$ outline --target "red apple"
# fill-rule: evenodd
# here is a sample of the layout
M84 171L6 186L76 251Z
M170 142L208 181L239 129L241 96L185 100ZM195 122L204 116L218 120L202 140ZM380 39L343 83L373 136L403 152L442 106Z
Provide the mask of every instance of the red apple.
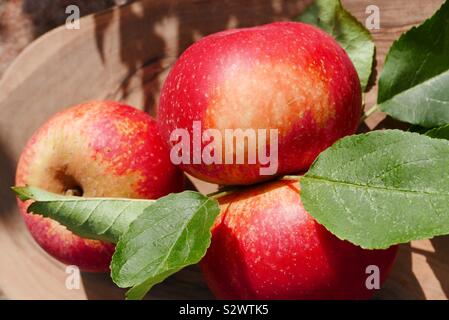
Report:
M347 54L331 36L311 25L293 22L279 22L256 27L226 31L208 36L197 42L184 52L173 67L162 88L158 114L158 121L165 139L174 147L182 141L178 136L169 137L177 129L186 130L190 135L190 141L183 141L184 145L189 145L190 153L181 164L182 169L200 179L219 184L250 184L269 179L273 176L300 172L307 169L319 153L343 136L355 133L361 113L361 89L356 71ZM253 165L247 160L240 164L217 160L224 159L227 153L231 159L239 152L246 154L254 149L236 141L237 147L225 149L223 141L211 154L219 152L215 162L210 164L204 161L195 161L195 151L203 150L213 139L200 135L201 143L195 145L193 125L196 120L202 134L209 129L217 129L225 138L225 129L252 129L256 135L258 129L278 129L278 162L269 173L261 173L260 169L269 166L258 157ZM275 148L267 137L267 154ZM259 143L256 147L258 152L263 144Z
M168 148L158 133L156 121L144 112L123 104L107 101L94 101L67 109L55 115L32 136L22 153L18 164L16 176L16 185L30 185L60 194L70 194L89 197L118 197L154 199L183 189L183 175L170 161ZM27 226L37 243L52 256L67 264L74 265L85 271L107 271L115 247L110 243L80 238L55 221L41 216L25 213L29 203L18 202Z
M369 276L378 276L378 285L384 281L391 267L397 252L397 246L384 250L365 250L348 242L340 240L315 221L305 210L301 203L299 183L291 181L276 181L232 194L220 199L221 212L212 229L212 242L201 264L205 277L210 288L219 299L368 299L374 292L366 287L367 279L369 285L376 284L375 279ZM379 273L375 274L369 266L377 266Z

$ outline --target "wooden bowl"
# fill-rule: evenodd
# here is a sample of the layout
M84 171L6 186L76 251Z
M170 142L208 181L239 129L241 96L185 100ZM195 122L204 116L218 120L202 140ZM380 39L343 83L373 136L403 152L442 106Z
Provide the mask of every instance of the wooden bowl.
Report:
M295 17L312 1L290 0L257 0L243 2L238 0L141 0L125 6L82 18L79 30L68 30L64 26L51 31L31 44L15 61L5 73L0 82L0 293L11 299L122 299L125 291L115 287L107 274L81 273L81 289L67 290L65 283L68 275L64 266L42 251L28 233L18 213L14 196L8 188L14 184L14 176L17 159L28 138L53 113L70 106L91 99L110 99L119 100L141 108L154 115L160 87L171 65L179 54L194 41L202 36L225 29L256 25ZM449 237L438 238L402 245L392 274L382 290L377 293L376 298L421 299L448 299L449 292ZM399 34L428 17L441 5L442 1L396 0L347 0L342 3L362 22L367 18L365 10L368 5L377 5L381 11L381 30L372 30L377 46L378 68L382 68L382 63L389 46ZM185 269L154 288L147 298L207 299L212 297L196 265ZM398 127L400 124L380 114L376 114L367 120L364 128ZM217 187L194 179L193 183L200 191L209 192ZM375 87L366 97L367 105L372 105L377 91Z

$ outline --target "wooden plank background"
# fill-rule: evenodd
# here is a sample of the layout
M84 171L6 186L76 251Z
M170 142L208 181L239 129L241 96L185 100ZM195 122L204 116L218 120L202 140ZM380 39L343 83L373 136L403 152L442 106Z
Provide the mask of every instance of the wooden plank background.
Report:
M63 27L51 31L30 45L5 72L0 81L0 179L0 293L8 298L75 299L123 298L123 292L112 284L107 275L83 274L81 290L67 290L65 286L66 273L63 265L46 255L34 242L26 231L16 209L15 201L9 189L12 184L17 158L27 139L51 114L68 106L90 99L104 98L122 100L154 114L160 86L172 62L190 43L204 35L228 28L249 26L296 17L311 0L254 0L250 1L226 0L141 0L125 6L82 18L80 30L68 30ZM431 240L414 242L401 247L398 259L391 276L376 298L385 299L447 299L449 295L449 237L440 237ZM374 4L380 8L380 30L371 30L377 47L377 69L382 68L384 58L392 42L404 31L426 19L442 4L442 0L342 0L343 4L363 23L367 16L366 7ZM194 266L186 269L154 288L149 297L154 299L169 298L207 299L212 297L201 277L198 268ZM379 113L365 121L368 128L400 127L400 124ZM375 102L377 86L366 95L367 107ZM194 180L195 185L202 191L206 192L216 187Z

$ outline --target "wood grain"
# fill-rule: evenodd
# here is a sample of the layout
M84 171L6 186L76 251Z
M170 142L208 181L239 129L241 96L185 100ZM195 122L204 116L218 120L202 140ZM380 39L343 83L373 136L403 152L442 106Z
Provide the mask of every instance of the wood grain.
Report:
M62 27L49 32L29 46L15 61L0 80L0 242L2 249L0 260L0 288L9 299L121 299L124 292L114 286L106 274L82 274L82 287L78 290L68 290L65 286L66 275L64 266L47 255L34 243L17 213L15 200L8 188L14 184L14 174L17 158L27 139L51 114L74 104L91 99L112 99L121 100L154 114L160 86L174 60L192 42L204 35L228 28L256 25L297 16L311 1L254 0L245 2L234 0L219 1L191 0L143 0L102 13L81 18L81 30L68 30ZM449 295L449 238L442 237L431 240L421 241L401 246L400 253L391 277L376 297L383 299L447 299ZM365 7L374 4L381 9L381 29L372 31L377 47L377 67L381 68L389 46L401 33L430 16L441 5L442 1L370 0L342 0L343 4L363 23L366 18ZM202 279L197 267L193 266L182 271L155 288L147 298L153 299L176 298L206 299L212 297ZM367 120L368 128L395 127L400 125L379 113ZM194 184L204 193L217 187L194 180ZM375 102L377 87L365 96L369 107Z

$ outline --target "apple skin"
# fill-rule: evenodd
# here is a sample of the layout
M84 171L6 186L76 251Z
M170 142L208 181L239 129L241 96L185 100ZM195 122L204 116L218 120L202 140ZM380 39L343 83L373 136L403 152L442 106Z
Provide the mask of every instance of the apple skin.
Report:
M171 132L179 128L188 130L192 136L192 121L200 121L203 132L207 129L219 129L223 136L224 129L279 129L278 149L279 157L277 175L301 172L307 170L318 154L341 137L356 133L361 113L361 89L357 73L347 54L331 36L313 26L295 22L278 22L257 27L225 31L205 37L188 48L175 63L162 88L158 112L158 120L163 137L169 141ZM183 170L202 180L223 185L244 185L269 180L272 176L260 174L260 161L255 164L180 164ZM174 146L177 141L168 143Z
M55 115L44 124L31 138L24 149L19 160L16 175L16 186L30 185L60 194L68 193L90 197L116 197L156 199L169 193L182 191L184 178L182 172L171 163L167 146L158 133L156 121L145 113L130 106L110 101L92 101L65 110ZM82 271L101 272L108 271L111 258L114 251L114 245L103 241L84 239L76 235L54 220L25 212L30 202L19 202L19 207L28 228L35 240L48 253L63 263L78 266Z
M275 181L223 197L219 200L221 212L212 229L212 241L206 255L200 263L208 285L217 298L222 299L359 299L369 299L375 290L367 290L364 283L369 275L365 273L367 265L375 265L379 267L381 284L390 271L397 252L397 245L385 250L365 250L346 241L340 240L315 221L305 210L301 202L299 183L292 181Z

